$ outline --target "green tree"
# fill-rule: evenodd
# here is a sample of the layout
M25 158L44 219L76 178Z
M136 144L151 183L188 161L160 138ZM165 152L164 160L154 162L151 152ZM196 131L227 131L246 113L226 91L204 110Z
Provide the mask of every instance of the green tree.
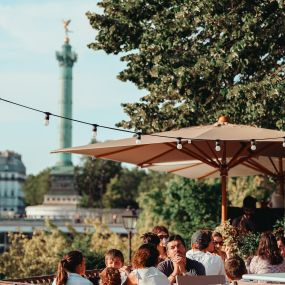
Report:
M119 75L119 80L132 82L140 88L148 91L147 95L141 98L140 102L123 104L124 110L130 117L129 121L122 121L119 125L128 128L141 129L145 132L159 131L192 125L215 122L220 114L227 114L233 123L255 124L259 126L284 129L285 121L284 68L285 10L283 1L271 0L242 1L228 0L217 1L213 0L185 1L171 0L151 1L147 0L127 1L103 0L98 5L103 9L102 13L86 13L91 25L97 32L95 41L88 46L95 50L103 50L108 53L117 54L122 53L121 60L126 63L126 67Z
M107 190L102 198L103 206L107 208L124 208L130 206L136 208L138 207L136 200L139 193L139 186L142 179L146 177L145 171L140 170L137 168L127 169L129 168L124 168L120 173L111 180L107 187Z
M50 184L50 168L48 168L35 175L29 175L26 180L24 184L23 190L24 192L24 200L27 205L35 205L42 204L44 197L44 195L48 192Z
M206 183L179 177L175 177L169 181L164 189L154 189L141 197L142 218L146 215L150 215L153 221L153 226L159 223L162 223L168 226L170 230L183 236L188 240L195 230L203 228L214 228L220 221L220 205L221 197L219 184L208 184Z
M108 184L112 178L119 174L122 168L120 163L106 160L96 159L95 160L89 157L84 158L82 167L77 167L75 174L76 187L79 194L83 196L82 201L82 206L89 207L102 207L102 198L106 190Z
M242 203L244 198L249 195L256 197L257 201L268 200L270 196L273 192L278 186L274 180L270 177L264 176L255 176L251 177L242 177L230 178L228 181L228 198L231 202L231 206L242 207Z

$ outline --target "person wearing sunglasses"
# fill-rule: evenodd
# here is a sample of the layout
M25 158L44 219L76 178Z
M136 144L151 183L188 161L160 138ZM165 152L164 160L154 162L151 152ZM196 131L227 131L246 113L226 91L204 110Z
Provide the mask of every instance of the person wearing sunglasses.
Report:
M157 248L159 252L159 262L161 262L167 259L166 245L168 241L169 237L169 233L167 228L163 226L156 226L152 229L152 233L156 234L160 240L160 242Z
M224 263L220 256L211 253L214 249L214 245L211 231L207 230L198 230L192 235L191 240L192 249L186 252L186 256L187 258L198 261L204 265L206 273L206 275L225 275Z
M213 241L214 245L214 251L212 253L219 255L225 263L225 261L227 256L225 252L223 250L223 239L222 235L218 232L214 231L212 234Z

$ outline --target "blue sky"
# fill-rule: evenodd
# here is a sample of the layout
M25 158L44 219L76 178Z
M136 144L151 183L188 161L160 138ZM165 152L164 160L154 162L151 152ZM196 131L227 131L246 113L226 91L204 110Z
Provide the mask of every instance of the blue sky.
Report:
M78 55L78 60L73 69L73 118L80 120L110 126L127 117L122 110L121 103L138 101L144 92L137 89L135 85L119 81L116 76L124 67L118 56L107 55L103 52L95 52L87 48L87 44L94 40L96 33L91 27L85 15L86 11L98 11L97 1L85 0L0 0L0 97L52 113L59 114L59 103L60 88L58 63L55 58L55 51L60 50L63 43L64 35L62 19L71 19L70 30L74 31L70 35L72 48ZM48 127L43 126L44 118L42 114L24 109L0 101L0 150L12 150L22 155L22 159L27 169L27 174L36 174L40 171L55 164L58 158L56 154L50 154L50 151L59 148L59 119L52 117ZM92 135L92 128L73 122L73 146L88 144ZM99 129L98 134L98 140L114 139L128 136L127 134ZM73 155L73 163L78 165L80 157Z

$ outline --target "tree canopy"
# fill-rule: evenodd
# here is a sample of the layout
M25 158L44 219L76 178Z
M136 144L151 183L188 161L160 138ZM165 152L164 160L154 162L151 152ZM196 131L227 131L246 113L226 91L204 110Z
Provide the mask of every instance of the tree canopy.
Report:
M153 188L148 192L142 192L139 198L140 206L142 213L140 216L140 226L146 231L156 225L161 223L167 225L171 231L183 235L188 241L195 230L203 228L214 228L220 221L221 195L220 188L220 184L212 183L210 184L176 176L171 178L169 181L165 181L164 185L160 183L161 187Z
M246 1L226 0L219 1L211 0L188 1L178 0L145 0L129 1L103 0L98 4L103 10L101 14L88 12L87 15L93 28L98 31L94 42L88 46L95 50L103 50L107 53L121 54L121 60L126 63L126 68L119 73L119 79L132 82L140 88L148 91L147 95L141 98L140 102L122 105L129 117L129 121L122 121L119 125L128 128L142 129L145 133L214 122L220 114L227 114L233 123L255 124L263 127L284 129L285 121L284 95L285 11L283 1L267 0Z

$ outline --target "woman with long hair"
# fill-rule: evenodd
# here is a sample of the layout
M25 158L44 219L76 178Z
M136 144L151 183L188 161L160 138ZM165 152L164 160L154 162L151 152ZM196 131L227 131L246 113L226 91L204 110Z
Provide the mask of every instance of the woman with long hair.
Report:
M129 275L126 282L126 285L170 285L168 278L159 270L156 267L158 263L159 253L158 249L152 244L148 243L140 246L133 256L132 265L134 269Z
M285 263L278 248L276 238L271 232L267 232L262 234L260 239L258 248L256 254L252 259L249 266L249 273L260 274L268 273L285 272Z
M80 275L85 275L85 260L81 252L76 250L75 251L71 251L64 256L60 261L58 265L57 276L56 274L56 279L54 280L52 285L93 285L90 281Z
M156 226L152 229L152 233L156 234L160 240L160 242L157 248L159 252L159 262L161 262L167 259L168 259L166 251L166 246L169 236L169 232L167 228L163 226Z

